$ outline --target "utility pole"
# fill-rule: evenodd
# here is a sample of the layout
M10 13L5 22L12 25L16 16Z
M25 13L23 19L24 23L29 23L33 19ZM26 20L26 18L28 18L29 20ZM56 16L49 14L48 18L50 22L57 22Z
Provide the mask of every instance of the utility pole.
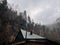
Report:
M26 24L26 33L25 37L26 45L27 45L27 16L26 11L25 9L24 13Z

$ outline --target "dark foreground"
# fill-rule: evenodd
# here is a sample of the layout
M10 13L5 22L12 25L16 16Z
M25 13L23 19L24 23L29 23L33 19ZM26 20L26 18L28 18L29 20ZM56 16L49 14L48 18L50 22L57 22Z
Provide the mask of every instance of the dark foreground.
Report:
M18 43L14 43L13 45L60 45L60 44L57 43L49 40L47 40L41 41L43 40L39 41L35 41L38 39L34 40L30 40L28 39L27 41L23 41Z

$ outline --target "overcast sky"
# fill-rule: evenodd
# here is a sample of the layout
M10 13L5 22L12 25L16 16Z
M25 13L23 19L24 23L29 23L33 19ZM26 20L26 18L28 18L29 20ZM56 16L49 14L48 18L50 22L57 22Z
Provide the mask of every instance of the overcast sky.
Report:
M34 22L38 23L38 22L42 24L50 24L54 22L59 16L60 18L60 0L7 0L10 5L15 9L19 11L22 11L26 10L29 15L34 21Z

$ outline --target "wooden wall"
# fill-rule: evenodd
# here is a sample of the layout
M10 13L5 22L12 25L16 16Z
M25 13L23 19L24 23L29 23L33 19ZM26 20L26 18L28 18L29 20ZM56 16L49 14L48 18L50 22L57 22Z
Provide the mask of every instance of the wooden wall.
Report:
M27 45L46 45L46 43L42 42L44 43L33 41L29 41L28 40Z

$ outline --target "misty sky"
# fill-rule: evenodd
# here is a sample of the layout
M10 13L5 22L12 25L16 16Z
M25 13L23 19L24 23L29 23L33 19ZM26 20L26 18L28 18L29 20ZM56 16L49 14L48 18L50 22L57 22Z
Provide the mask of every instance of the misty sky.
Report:
M42 24L50 24L54 22L59 16L60 18L60 0L7 0L10 5L15 9L21 12L22 11L26 10L29 15L34 21L34 22L38 23L38 22Z

